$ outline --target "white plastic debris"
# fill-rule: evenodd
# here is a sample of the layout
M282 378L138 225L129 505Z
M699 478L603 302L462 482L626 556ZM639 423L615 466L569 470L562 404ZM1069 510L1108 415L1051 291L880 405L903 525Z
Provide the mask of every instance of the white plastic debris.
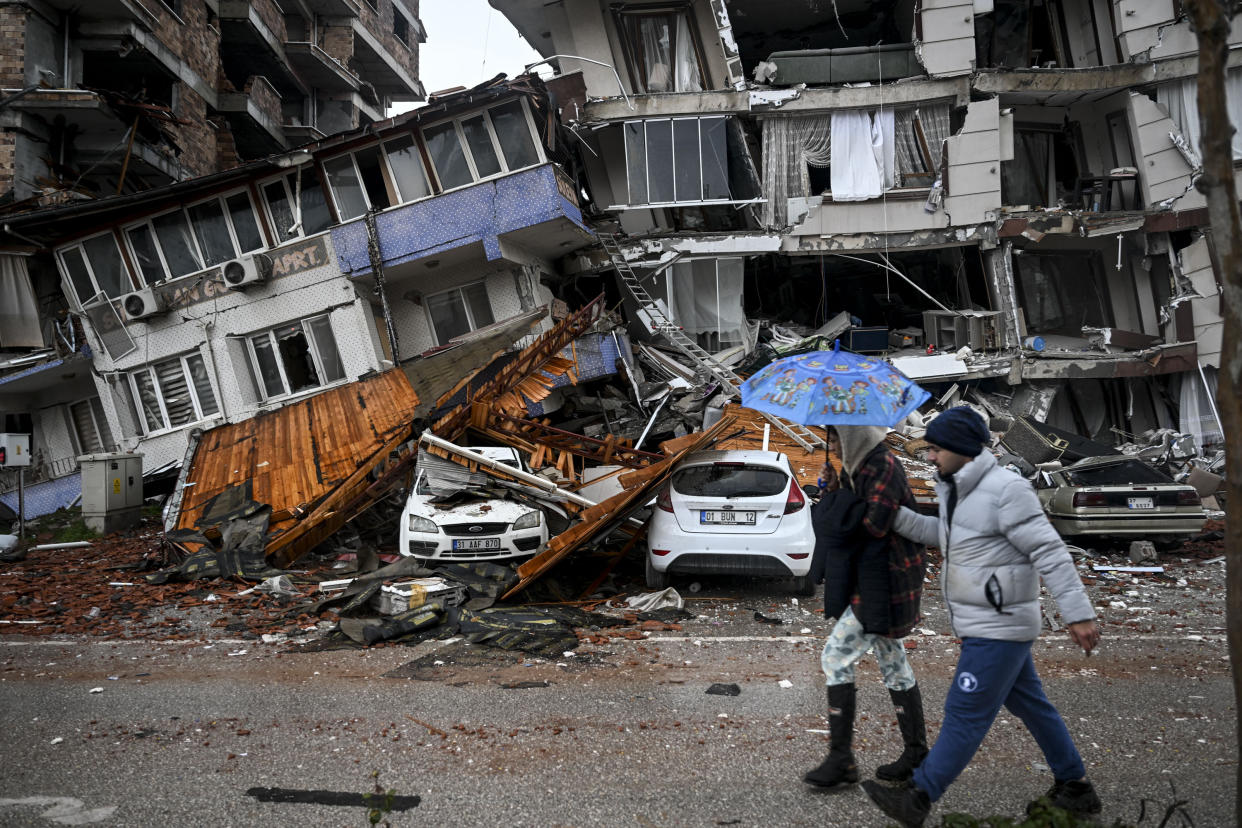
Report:
M89 694L98 694L104 692L104 687L95 687L89 690Z
M64 741L63 737L54 737L50 742L51 745L56 745L61 743Z
M793 683L787 679L783 679L778 682L778 684L781 688L788 689L793 687Z
M626 598L626 602L628 606L641 612L648 612L665 607L673 606L680 609L684 607L684 601L676 589L670 587L660 591L647 593Z
M248 651L245 649L242 649L228 653L229 656L241 656L246 655Z

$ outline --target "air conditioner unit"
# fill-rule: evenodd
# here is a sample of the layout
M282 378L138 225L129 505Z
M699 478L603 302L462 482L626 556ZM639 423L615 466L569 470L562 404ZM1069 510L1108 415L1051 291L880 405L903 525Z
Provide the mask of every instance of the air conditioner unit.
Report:
M222 266L222 273L225 284L229 289L240 290L265 281L269 278L272 272L272 262L269 256L262 254L254 254L229 261Z
M152 288L148 287L125 295L121 300L126 316L129 320L137 320L158 315L164 313L167 309L161 296L156 293Z

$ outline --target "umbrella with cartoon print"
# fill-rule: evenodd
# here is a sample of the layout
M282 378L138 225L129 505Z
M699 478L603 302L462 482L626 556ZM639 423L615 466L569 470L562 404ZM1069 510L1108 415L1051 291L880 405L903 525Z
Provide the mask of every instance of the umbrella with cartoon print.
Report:
M743 382L741 388L741 405L803 425L873 425L894 427L931 396L885 360L841 350L838 339L832 351L819 351L797 354L774 361Z

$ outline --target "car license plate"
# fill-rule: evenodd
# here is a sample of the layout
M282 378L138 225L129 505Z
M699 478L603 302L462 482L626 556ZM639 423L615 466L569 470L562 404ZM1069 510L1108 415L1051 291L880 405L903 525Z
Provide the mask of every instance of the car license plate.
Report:
M716 525L754 525L756 520L756 512L749 511L701 510L700 523Z
M1144 510L1154 509L1154 500L1150 497L1128 497L1127 504L1129 509Z
M452 544L453 550L482 550L499 549L501 545L499 538L472 538L470 539L454 540Z

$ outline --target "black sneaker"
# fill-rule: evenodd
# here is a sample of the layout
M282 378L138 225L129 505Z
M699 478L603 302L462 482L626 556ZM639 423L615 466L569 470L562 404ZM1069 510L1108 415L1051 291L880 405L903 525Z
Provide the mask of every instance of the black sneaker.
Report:
M1041 800L1045 800L1053 807L1058 808L1076 815L1093 815L1101 812L1102 804L1091 782L1084 780L1055 781ZM1031 815L1038 802L1032 802L1027 805L1027 814Z
M926 793L913 785L903 788L894 788L866 779L861 786L873 802L889 817L895 820L904 828L921 828L931 809L930 799Z

